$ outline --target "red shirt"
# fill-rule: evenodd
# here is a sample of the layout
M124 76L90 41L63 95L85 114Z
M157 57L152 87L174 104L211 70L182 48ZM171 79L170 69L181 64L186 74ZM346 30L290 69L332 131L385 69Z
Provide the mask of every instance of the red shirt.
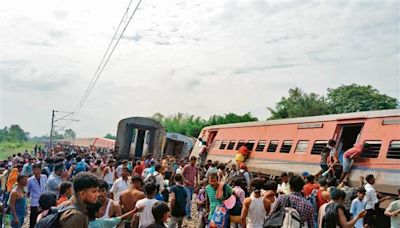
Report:
M136 165L133 170L133 173L140 175L142 175L143 170L144 170L142 166L140 165Z
M68 198L67 197L63 195L64 196L60 196L60 197L57 201L57 206L68 200Z
M196 166L192 166L191 164L188 164L183 168L182 175L183 176L185 181L184 180L185 186L194 186L195 177L197 176L198 171Z
M318 209L318 211L320 207L326 203L328 203L328 201L324 199L322 195L322 191L320 190L318 190L317 195Z
M359 144L356 145L352 148L351 148L344 152L343 156L346 158L348 158L353 157L353 158L361 154L363 149L363 145Z
M319 189L319 185L316 183L307 183L307 184L303 186L303 190L305 197L307 197L311 194L314 189Z

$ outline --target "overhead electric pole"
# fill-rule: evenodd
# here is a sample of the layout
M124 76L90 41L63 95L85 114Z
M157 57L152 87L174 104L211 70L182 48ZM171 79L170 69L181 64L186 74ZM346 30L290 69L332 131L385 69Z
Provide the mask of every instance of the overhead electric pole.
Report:
M52 148L52 141L53 133L54 121L55 113L54 115L55 110L52 110L51 126L50 137L49 147Z
M74 119L64 119L67 117L75 113L73 112L68 112L62 111L52 110L51 126L50 135L49 146L50 150L52 148L53 140L54 127L54 123L58 121L78 121L80 120ZM66 114L57 119L55 119L55 113L62 113Z

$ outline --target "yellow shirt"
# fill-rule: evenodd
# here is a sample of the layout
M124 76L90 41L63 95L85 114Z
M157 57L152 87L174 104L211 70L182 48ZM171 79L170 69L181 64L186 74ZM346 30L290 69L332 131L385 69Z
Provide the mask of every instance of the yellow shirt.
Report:
M236 155L235 160L240 162L244 162L245 158L244 157L241 153L236 153Z

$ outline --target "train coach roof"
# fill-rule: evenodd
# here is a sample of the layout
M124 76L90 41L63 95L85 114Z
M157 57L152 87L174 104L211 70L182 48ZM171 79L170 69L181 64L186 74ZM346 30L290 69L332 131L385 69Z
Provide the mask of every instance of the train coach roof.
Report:
M209 126L204 128L204 130L212 129L217 128L228 128L251 127L256 126L275 125L290 124L307 123L318 122L343 120L356 119L377 118L382 117L400 117L400 109L391 109L387 110L371 111L348 113L317 116L304 117L298 118L293 118L283 119L264 121L259 121L238 123L218 125Z

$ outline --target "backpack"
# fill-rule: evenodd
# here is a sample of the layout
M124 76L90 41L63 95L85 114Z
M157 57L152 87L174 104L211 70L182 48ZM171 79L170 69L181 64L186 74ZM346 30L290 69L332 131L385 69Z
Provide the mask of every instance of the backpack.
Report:
M214 213L210 222L210 227L220 228L224 228L227 224L229 215L228 210L224 205L220 204L216 206Z
M242 207L243 206L241 201L239 197L235 195L236 200L235 204L233 208L229 210L229 214L235 216L239 216L241 215Z
M146 178L145 183L152 183L150 182L157 184L156 176L160 175L159 174L153 175L154 174L150 174L150 176Z
M301 218L299 214L295 209L291 207L289 199L289 196L284 196L284 200L279 210L278 210L271 214L267 216L266 220L264 221L263 228L299 228L301 227Z
M48 214L36 223L35 228L56 228L60 227L59 225L59 221L62 213L69 210L76 209L77 209L75 205L71 205L63 207L64 206L62 206L58 208L57 207L53 207L49 210Z

